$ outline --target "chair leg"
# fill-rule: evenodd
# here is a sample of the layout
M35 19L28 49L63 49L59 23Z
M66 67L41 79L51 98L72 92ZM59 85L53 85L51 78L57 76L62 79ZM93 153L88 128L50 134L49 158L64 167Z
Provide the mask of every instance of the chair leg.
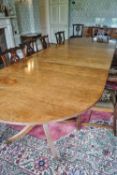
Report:
M115 137L116 135L116 116L114 114L113 118L114 116L113 123L113 130Z
M81 128L81 116L78 116L76 120L76 122L78 130Z
M25 47L23 48L22 49L23 59L25 59L27 55L27 48Z
M112 90L111 95L112 93L112 101L114 107L116 104L116 90Z
M38 52L38 46L37 42L35 42L36 52Z
M76 120L78 131L81 127L81 115L79 115ZM90 110L89 121L90 121L92 113L93 113L93 110ZM90 125L90 124L89 123L89 125Z

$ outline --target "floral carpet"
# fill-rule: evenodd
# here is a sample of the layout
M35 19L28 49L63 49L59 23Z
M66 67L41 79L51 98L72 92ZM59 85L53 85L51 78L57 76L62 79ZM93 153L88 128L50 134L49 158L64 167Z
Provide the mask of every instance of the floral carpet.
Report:
M61 138L54 142L61 155L61 159L56 160L52 156L47 144L45 137L40 138L40 139L31 135L27 135L22 139L9 145L5 144L4 140L8 137L15 134L17 131L7 125L2 124L0 127L1 134L0 155L0 175L117 175L117 137L114 137L112 131L110 130L94 128L93 129L89 128L82 129L79 131L75 129L75 125L71 132L65 136L61 137ZM95 117L92 116L92 122L94 122ZM5 134L4 132L5 129Z

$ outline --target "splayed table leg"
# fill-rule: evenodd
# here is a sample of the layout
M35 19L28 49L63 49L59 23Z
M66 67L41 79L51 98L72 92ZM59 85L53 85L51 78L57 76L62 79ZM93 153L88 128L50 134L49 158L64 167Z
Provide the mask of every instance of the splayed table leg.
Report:
M50 130L49 132L48 124L43 124L43 128L47 139L48 144L51 150L52 154L54 158L60 159L60 155L57 149L55 148L54 143L51 137Z
M13 142L18 140L19 139L23 137L28 133L29 133L29 130L30 132L35 125L26 125L22 130L15 135L11 137L8 139L7 139L6 143L9 144Z

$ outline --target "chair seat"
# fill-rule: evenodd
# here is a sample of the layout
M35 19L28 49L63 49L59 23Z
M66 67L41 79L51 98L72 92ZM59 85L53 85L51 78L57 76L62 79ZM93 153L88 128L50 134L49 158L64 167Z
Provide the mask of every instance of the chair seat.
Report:
M85 127L90 127L101 128L112 129L112 127L108 125L103 124L91 123L83 123L82 126Z
M112 103L111 102L109 103L99 103L99 102L93 107L91 107L91 110L96 111L100 111L109 112L113 112L114 108Z
M112 93L109 91L111 90L105 89L100 99L91 109L92 110L98 111L113 112L114 108L114 106L112 100Z
M90 108L90 111L92 111L90 117L90 119L92 114L95 110L95 112L99 112L101 116L102 111L103 112L110 113L112 113L113 119L112 126L114 135L116 135L116 128L117 130L116 126L117 120L116 122L117 118L117 106L115 98L116 98L116 94L113 94L112 96L112 92L111 94L110 90L105 89L101 98L95 105ZM100 125L99 123L99 128L102 124ZM113 95L114 95L114 99L113 100ZM101 127L105 127L104 125ZM90 123L89 124L90 126Z

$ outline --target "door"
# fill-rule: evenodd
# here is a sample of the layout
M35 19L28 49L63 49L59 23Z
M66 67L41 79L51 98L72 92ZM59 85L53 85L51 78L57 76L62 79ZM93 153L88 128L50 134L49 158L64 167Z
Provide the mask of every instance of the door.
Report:
M52 43L56 43L55 34L55 32L62 31L60 30L65 31L65 39L68 39L68 24L69 8L69 0L50 0L49 3L49 7L50 11L49 16L50 14L50 40Z

